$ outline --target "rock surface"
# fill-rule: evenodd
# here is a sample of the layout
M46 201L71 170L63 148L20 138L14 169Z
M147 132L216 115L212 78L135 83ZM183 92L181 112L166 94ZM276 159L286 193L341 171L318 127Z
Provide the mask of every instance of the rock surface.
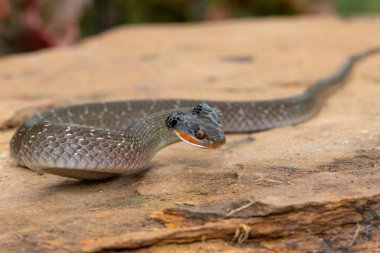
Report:
M42 175L23 168L15 167L9 155L8 144L17 124L28 115L40 109L72 103L127 99L150 98L267 99L296 94L318 79L331 73L351 54L380 44L380 33L373 32L380 27L380 18L359 18L346 20L328 17L323 18L259 19L185 25L155 25L118 28L69 48L63 48L7 57L0 60L1 99L0 104L0 240L1 252L76 252L80 250L92 252L108 249L134 249L143 253L147 247L155 252L190 252L207 250L211 252L350 252L376 252L380 244L380 98L380 55L371 57L359 63L345 86L332 97L316 117L302 124L253 134L229 135L226 145L218 150L209 151L195 149L185 144L177 144L163 150L153 159L150 170L131 176L122 176L112 180L97 182L83 182L46 174Z

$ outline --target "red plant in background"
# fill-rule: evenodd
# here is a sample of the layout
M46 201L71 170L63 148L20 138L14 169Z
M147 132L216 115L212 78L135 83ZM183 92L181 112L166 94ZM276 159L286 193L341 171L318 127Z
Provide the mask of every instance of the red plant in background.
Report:
M56 38L50 33L49 33L43 20L41 16L42 6L42 0L22 0L20 4L20 17L22 28L21 34L23 43L27 50L33 50L47 47L51 47L57 45Z
M62 45L67 45L76 41L80 34L79 23L80 16L85 8L90 4L92 0L71 0L59 1L54 6L51 20L44 19L43 14L44 8L46 8L48 1L42 0L18 0L14 1L6 0L0 0L0 19L1 21L12 18L15 19L18 26L10 39L17 48L13 48L17 51L27 51Z
M0 0L0 20L2 20L2 19L7 17L8 16L10 12L10 8L8 0Z

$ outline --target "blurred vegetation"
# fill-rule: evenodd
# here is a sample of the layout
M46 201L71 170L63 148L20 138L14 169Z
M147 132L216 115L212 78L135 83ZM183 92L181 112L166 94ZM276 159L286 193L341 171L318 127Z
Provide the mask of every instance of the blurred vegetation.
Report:
M337 13L344 15L360 14L371 13L380 13L380 0L336 0L335 3L335 9Z
M0 55L13 52L25 51L74 43L79 38L98 33L117 25L143 23L176 22L198 22L208 20L216 20L233 18L287 15L303 15L336 14L346 16L350 16L358 14L380 13L380 0L143 0L23 0L0 0Z
M82 31L86 34L91 34L118 24L150 23L165 22L185 22L209 20L222 19L237 17L242 17L272 15L293 15L302 13L302 8L311 0L152 0L148 1L130 0L115 0L111 1L95 0L91 8L87 11L82 20Z
M380 12L380 0L151 0L147 1L131 0L116 0L110 1L98 0L94 0L92 6L86 13L82 19L81 25L83 34L87 35L96 33L116 25L123 24L170 22L189 22L243 17L277 15L294 15L305 14L334 13L342 15L349 15Z

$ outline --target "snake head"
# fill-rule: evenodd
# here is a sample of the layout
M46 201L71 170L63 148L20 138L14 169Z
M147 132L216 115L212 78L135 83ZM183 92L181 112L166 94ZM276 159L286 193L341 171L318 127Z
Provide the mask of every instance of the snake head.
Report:
M180 139L189 144L197 147L215 149L221 147L225 142L225 137L221 120L221 114L219 110L212 108L207 103L202 103L188 111L183 111L175 112L168 116L166 120L167 126L175 132L175 133Z

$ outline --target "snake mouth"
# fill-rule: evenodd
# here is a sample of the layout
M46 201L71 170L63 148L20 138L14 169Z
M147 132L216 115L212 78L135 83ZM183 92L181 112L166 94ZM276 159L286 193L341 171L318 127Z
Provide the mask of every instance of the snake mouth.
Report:
M224 136L219 140L211 142L205 142L187 134L180 131L176 129L174 129L174 131L179 138L186 143L199 148L210 149L215 149L219 148L225 144L225 138Z

